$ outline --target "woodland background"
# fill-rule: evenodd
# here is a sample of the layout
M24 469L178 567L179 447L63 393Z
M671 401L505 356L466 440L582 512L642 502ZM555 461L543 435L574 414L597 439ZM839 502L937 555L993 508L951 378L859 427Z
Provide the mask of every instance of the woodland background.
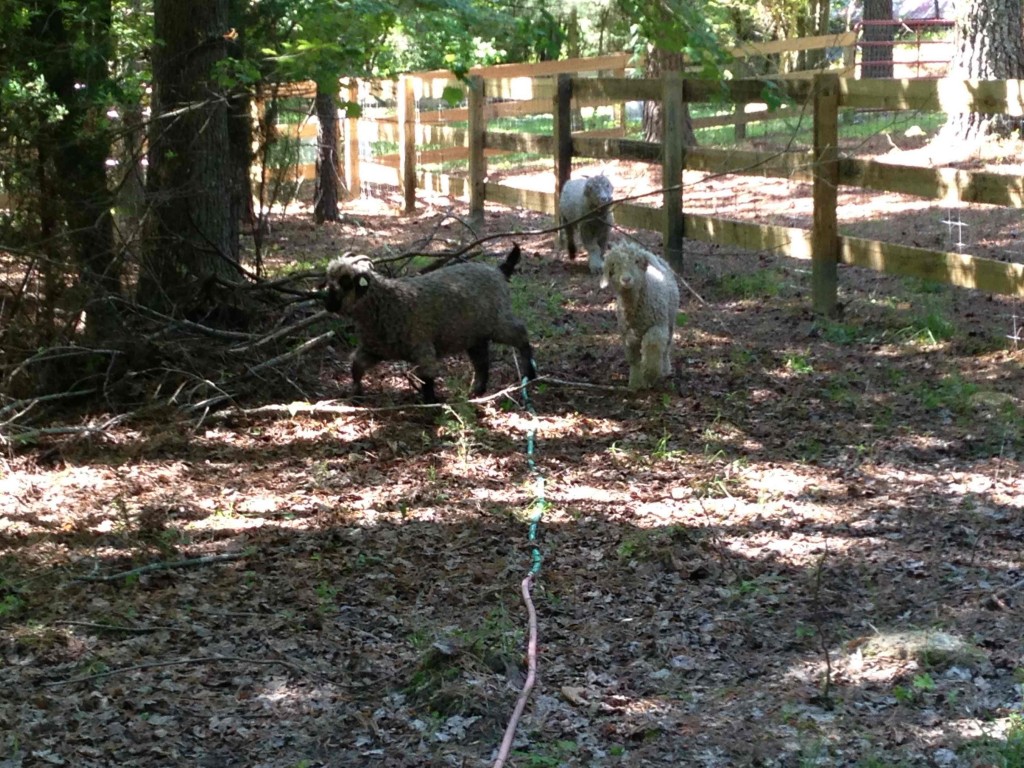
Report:
M388 191L347 201L316 184L290 205L263 198L249 174L255 156L273 146L272 120L253 121L254 107L271 84L313 79L322 116L353 108L337 94L337 78L638 49L656 70L687 58L713 77L729 77L729 45L832 29L893 11L787 3L531 3L79 2L0 3L0 380L0 688L0 765L418 766L492 763L525 676L527 624L518 589L537 547L544 558L534 586L541 638L538 682L517 732L509 765L1020 766L1024 749L1024 627L1021 619L1024 419L1020 300L849 269L835 317L809 311L807 264L776 255L686 243L675 377L666 392L628 394L612 304L584 268L553 254L550 218L489 203L482 223L470 221L464 202L423 194L410 215ZM523 390L510 357L495 356L495 395L470 403L465 361L448 363L442 407L420 407L400 364L373 373L368 402L348 401L349 326L321 313L317 284L327 259L345 249L367 252L398 273L459 253L494 261L517 241L528 254L512 289L536 345L542 379ZM925 210L903 195L850 196L849 226L908 242L1021 259L1019 215L980 206ZM995 115L945 115L932 124L915 115L842 145L850 156L905 152L937 166L970 140L970 163L1015 169L1021 149L1016 123ZM982 0L958 9L953 73L989 79L1021 77L1020 5ZM706 178L694 184L687 205L753 219L805 223L807 189ZM647 168L614 162L576 170L609 173L623 195L658 184ZM778 148L793 137L784 132L747 140ZM657 251L658 235L617 229ZM657 116L648 114L639 130L657 134Z

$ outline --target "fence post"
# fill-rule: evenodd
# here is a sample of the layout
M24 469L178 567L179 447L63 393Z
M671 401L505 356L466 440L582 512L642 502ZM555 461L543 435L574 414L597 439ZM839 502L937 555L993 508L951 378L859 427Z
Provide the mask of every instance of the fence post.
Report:
M814 312L833 317L837 309L839 246L837 214L839 170L838 155L838 125L839 79L834 73L815 76L814 85L813 167L812 294Z
M556 184L555 195L556 223L561 224L557 219L558 202L564 184L570 179L572 167L572 157L573 151L571 129L572 125L571 116L572 82L571 75L561 73L557 78L553 109L553 123ZM556 233L556 251L560 242L560 233Z
M683 244L684 228L682 208L683 189L682 184L685 161L684 124L684 83L680 71L666 72L663 78L662 114L663 135L662 146L663 172L662 176L664 221L664 252L667 261L677 272L681 272L683 264Z
M347 116L344 124L345 128L344 162L345 166L345 180L347 187L347 199L352 200L360 197L361 189L361 184L359 164L359 152L358 117L351 117ZM358 104L359 94L358 81L354 78L348 79L347 100L350 104ZM349 115L354 113L348 111Z
M747 104L743 102L738 102L734 108L734 113L736 120L734 124L734 141L739 142L745 140L747 135L747 123L745 117Z
M470 78L468 94L469 148L469 190L470 208L469 215L470 221L477 225L483 223L485 196L486 159L484 153L486 130L486 121L484 111L485 92L483 76L475 75Z
M617 117L618 127L621 129L623 138L628 135L628 116L626 108L626 102L618 102L613 106L614 113ZM613 76L619 78L626 78L626 72L624 67L613 72Z
M415 103L414 80L413 75L400 75L397 99L400 183L404 196L404 212L412 212L415 208L416 182L416 158L415 135L416 109Z

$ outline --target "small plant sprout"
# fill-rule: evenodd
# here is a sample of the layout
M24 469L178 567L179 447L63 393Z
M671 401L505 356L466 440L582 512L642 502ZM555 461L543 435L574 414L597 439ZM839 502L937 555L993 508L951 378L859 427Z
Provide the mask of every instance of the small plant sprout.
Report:
M804 355L796 354L791 354L785 360L785 366L786 370L799 375L809 374L813 372L813 367Z

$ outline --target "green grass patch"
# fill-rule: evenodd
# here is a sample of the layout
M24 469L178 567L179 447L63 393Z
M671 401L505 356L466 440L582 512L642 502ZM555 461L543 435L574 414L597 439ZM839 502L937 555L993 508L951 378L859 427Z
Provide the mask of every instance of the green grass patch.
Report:
M805 355L798 354L792 354L785 357L784 366L788 372L800 375L805 375L813 372L813 366Z
M965 380L957 374L942 377L937 381L927 381L920 385L917 391L918 398L922 406L930 410L946 410L960 414L965 413L971 408L972 398L978 391L977 385Z
M714 291L720 299L742 299L769 298L777 296L781 291L783 284L782 273L774 268L747 273L723 275L718 281Z
M567 300L565 294L553 283L549 285L538 281L513 281L511 290L513 311L526 325L532 339L551 338L566 334L570 331L570 325L556 321L564 316Z
M855 344L865 338L864 330L860 327L852 324L833 321L829 320L825 320L820 326L820 330L823 338L827 341L833 344L846 346Z
M1024 768L1024 715L1011 715L1005 738L999 738L987 735L965 742L957 752L969 760L971 765L983 765L995 768Z
M678 546L691 546L698 542L699 538L692 529L682 525L670 525L646 529L642 529L624 537L616 550L617 557L623 561L635 560L642 561L660 560Z
M841 141L865 141L876 136L887 134L898 137L911 129L919 129L929 136L933 134L947 121L944 113L926 113L905 111L891 112L861 112L853 110L842 110L839 131ZM809 111L800 112L794 109L793 114L786 117L748 123L746 131L747 140L769 138L784 139L795 146L810 146L813 140L812 127L812 117ZM731 125L722 126L696 129L696 135L700 146L735 146L735 128ZM694 119L728 114L733 109L732 105L705 104L691 106L691 115Z
M849 405L857 402L858 398L854 388L854 381L849 375L843 374L837 374L829 379L826 384L824 393L827 399L834 403L842 405Z

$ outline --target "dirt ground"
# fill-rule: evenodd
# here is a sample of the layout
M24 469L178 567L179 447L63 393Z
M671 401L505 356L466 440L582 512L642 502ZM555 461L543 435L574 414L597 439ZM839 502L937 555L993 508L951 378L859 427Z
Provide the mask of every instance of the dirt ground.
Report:
M516 732L511 766L1003 766L1024 755L1024 519L1022 302L851 269L841 271L842 318L823 320L810 312L808 263L687 242L673 383L663 392L629 393L613 304L584 266L554 255L548 217L489 205L482 231L470 231L464 203L422 197L417 213L400 216L387 196L350 203L343 223L315 228L299 214L275 219L270 245L275 261L317 264L348 248L380 256L449 250L479 234L507 234L486 244L493 257L519 241L527 256L513 284L518 308L532 334L542 378L523 395L511 352L495 349L491 399L466 403L470 365L455 358L446 367L443 407L419 407L401 365L385 365L368 376L366 401L351 405L344 342L296 362L294 403L248 402L189 422L158 408L90 437L59 437L0 457L0 766L473 766L493 763L526 673L527 616L519 590L537 549L543 558L532 589L538 617L538 679ZM939 209L909 200L844 191L843 230L1020 261L1019 212ZM740 185L694 178L687 191L689 209L807 225L809 192L762 179ZM657 185L649 171L616 163L605 167L623 196ZM656 248L658 234L616 231ZM153 562L175 566L128 574Z

